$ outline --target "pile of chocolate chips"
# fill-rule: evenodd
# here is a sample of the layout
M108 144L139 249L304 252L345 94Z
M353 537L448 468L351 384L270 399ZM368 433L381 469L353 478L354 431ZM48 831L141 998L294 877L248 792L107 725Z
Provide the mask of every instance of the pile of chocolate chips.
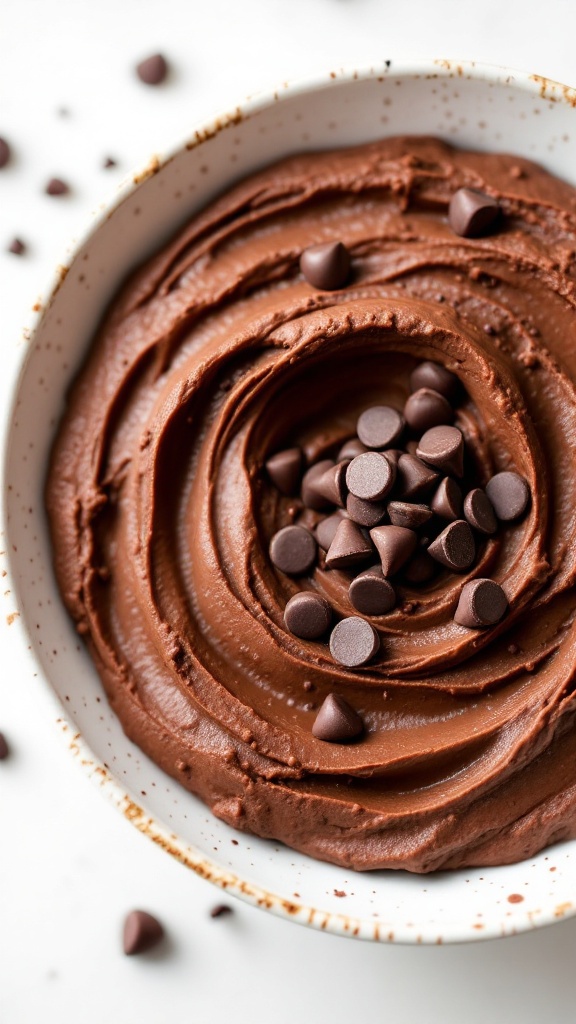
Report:
M358 417L357 435L344 443L332 458L324 458L305 468L302 449L295 447L274 454L266 462L267 475L281 493L292 496L300 488L303 522L317 521L311 529L301 523L285 526L270 539L270 559L276 568L291 577L308 576L318 563L326 570L341 570L350 574L349 601L360 616L348 616L333 626L328 643L334 660L349 668L365 665L379 652L379 634L367 618L385 615L397 605L396 581L414 586L425 586L443 569L457 574L467 572L474 566L480 543L497 532L499 524L519 520L530 503L530 490L524 478L511 470L495 474L483 489L474 478L473 460L466 458L466 444L461 430L453 424L461 387L457 377L440 364L424 361L413 370L410 380L411 392L402 411L385 405L368 408ZM462 587L453 620L461 626L474 629L496 625L508 611L507 598L501 586L490 579L473 579ZM314 590L306 589L291 597L285 608L285 625L292 634L306 640L319 640L327 635L335 617L328 601Z

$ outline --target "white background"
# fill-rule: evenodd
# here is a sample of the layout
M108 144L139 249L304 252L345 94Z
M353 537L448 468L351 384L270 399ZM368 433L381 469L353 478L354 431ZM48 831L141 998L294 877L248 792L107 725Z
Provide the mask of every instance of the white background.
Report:
M516 938L457 947L421 948L376 946L321 934L281 921L234 900L234 914L213 921L208 914L222 894L179 865L130 826L88 781L58 736L42 698L41 681L22 688L2 669L0 673L0 727L10 742L12 756L0 764L0 1024L103 1024L151 1024L174 1019L212 1024L343 1024L385 1020L394 1024L572 1023L576 919ZM123 0L2 0L0 7L0 134L12 142L15 158L0 174L0 355L10 347L69 240L130 168L189 133L191 126L253 92L334 67L363 65L389 57L450 57L506 64L576 85L576 5L570 0L486 0L478 6L462 0ZM159 952L128 960L121 953L120 934L123 914L136 905L159 915L170 936ZM142 56L162 50L174 68L169 81L157 90L136 81L132 67ZM69 180L73 192L65 198L47 198L42 188L53 175ZM28 244L26 256L8 255L6 248L15 234ZM107 155L118 159L118 169L102 170Z

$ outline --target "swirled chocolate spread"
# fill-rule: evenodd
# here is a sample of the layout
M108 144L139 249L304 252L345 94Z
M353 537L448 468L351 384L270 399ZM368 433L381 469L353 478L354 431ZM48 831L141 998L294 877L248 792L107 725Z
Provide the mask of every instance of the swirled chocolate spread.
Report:
M170 244L131 277L110 307L70 395L53 451L46 488L57 578L66 603L126 732L150 757L235 828L281 841L314 857L357 869L401 868L416 872L517 861L576 833L576 314L576 191L541 168L517 157L459 151L433 138L394 138L372 145L287 159L242 182L190 221Z

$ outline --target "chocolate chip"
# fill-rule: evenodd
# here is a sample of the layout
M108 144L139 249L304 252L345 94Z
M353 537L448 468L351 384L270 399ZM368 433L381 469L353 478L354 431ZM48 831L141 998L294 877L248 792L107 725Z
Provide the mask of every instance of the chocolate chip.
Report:
M317 491L316 484L320 479L325 471L334 465L333 459L326 459L318 462L311 466L304 474L302 480L301 493L302 501L306 507L318 511L322 511L330 507L330 502L322 495Z
M402 571L402 575L405 581L410 584L421 584L429 582L436 574L438 568L437 564L429 554L427 550L423 548L419 548L406 564Z
M462 494L461 489L457 483L450 477L444 477L432 498L430 505L433 512L440 517L451 522L462 517Z
M417 529L426 523L432 517L432 510L427 505L396 501L388 502L387 510L391 523L396 526L402 526L413 530Z
M9 754L9 748L4 734L0 732L0 760L3 760L7 758Z
M338 510L331 515L320 520L315 527L315 534L319 545L325 552L329 549L335 536L338 527L342 520L347 518L346 513L342 510Z
M340 695L330 694L325 698L312 727L312 733L316 738L328 742L342 742L358 737L364 729L362 720L355 710Z
M297 490L302 468L303 457L301 449L296 446L279 452L270 457L264 464L269 477L279 491L286 496L294 494Z
M504 617L508 608L508 602L502 587L490 579L475 579L465 584L462 589L454 618L459 625L471 628L478 628L494 625Z
M158 85L164 81L168 72L168 65L166 60L162 54L157 53L141 61L136 67L136 72L139 78L144 84L151 85Z
M25 244L18 238L14 238L8 247L8 251L14 254L19 255L24 253L26 248Z
M360 440L368 449L383 449L394 445L401 435L404 429L404 419L401 413L389 406L375 406L366 410L360 415L357 425L357 433Z
M331 545L326 555L326 569L345 569L359 564L373 557L373 550L370 542L366 539L358 526L349 519L343 519L339 525Z
M411 391L415 392L422 388L429 388L443 395L446 399L451 400L456 396L459 388L459 381L457 376L440 364L430 361L425 361L417 366L410 376Z
M526 480L515 472L505 471L499 473L492 477L486 486L486 493L495 511L497 518L502 521L511 521L518 518L525 512L530 500L530 491Z
M316 490L332 504L339 505L342 509L345 505L347 492L346 479L346 472L349 464L349 460L345 460L326 470L315 483Z
M370 661L378 651L380 646L379 635L372 625L364 619L354 616L341 619L332 632L330 639L330 650L333 657L339 663L351 668L363 665Z
M369 529L379 524L384 518L386 514L386 506L383 502L366 501L357 497L349 492L346 501L346 510L349 518L354 522L364 527Z
M2 137L0 137L0 168L3 168L9 162L11 154L11 150L8 142Z
M332 619L332 610L330 604L321 596L309 591L294 594L287 602L284 613L284 619L286 626L291 633L299 638L312 640L317 639L323 635L329 627Z
M69 193L70 189L69 185L61 179L57 178L52 178L47 182L45 189L46 194L53 196L61 196Z
M314 564L317 554L317 546L315 538L308 530L300 526L293 525L284 527L272 537L269 550L272 563L281 571L289 575L297 576L306 573Z
M317 244L308 248L300 256L300 269L307 282L316 289L330 291L339 289L345 285L349 277L351 260L349 251L341 241Z
M406 500L419 498L427 494L436 483L438 479L438 473L425 464L416 456L408 454L402 454L398 461L395 493L398 497Z
M404 527L392 525L375 527L370 532L370 536L380 556L383 573L385 577L394 575L412 555L417 545L417 536L413 531Z
M378 452L371 451L360 455L351 461L347 468L346 475L346 483L350 492L357 497L365 501L377 501L383 498L391 490L396 476L393 463Z
M102 165L104 169L109 169L117 166L117 162L114 158L106 157L103 161Z
M223 916L227 916L233 913L232 907L226 904L216 904L210 911L210 917L215 919Z
M479 237L488 233L500 217L501 210L497 201L490 196L477 190L466 188L461 188L452 195L449 205L448 220L451 228L458 235L464 237Z
M349 589L349 598L354 608L364 615L377 616L385 614L395 607L396 601L396 594L391 584L385 579L380 566L374 566L358 575L351 583Z
M458 520L449 524L430 545L428 549L429 554L438 562L453 571L464 571L472 565L475 555L475 543L470 527L466 521Z
M443 395L430 388L421 388L407 398L404 410L404 417L408 425L414 430L421 433L435 426L452 423L454 418L453 408Z
M420 459L440 470L460 477L463 473L464 445L462 433L457 427L443 425L428 429L421 438L417 450L417 454Z
M124 922L123 941L124 953L129 956L142 953L152 948L159 943L165 933L163 927L157 919L146 911L134 910L127 915Z
M466 495L463 506L465 518L469 524L480 532L486 535L491 535L495 533L497 529L497 522L493 506L486 494L481 488L475 488Z
M351 460L357 456L368 451L367 447L356 437L354 437L344 443L336 457L336 463L345 460Z

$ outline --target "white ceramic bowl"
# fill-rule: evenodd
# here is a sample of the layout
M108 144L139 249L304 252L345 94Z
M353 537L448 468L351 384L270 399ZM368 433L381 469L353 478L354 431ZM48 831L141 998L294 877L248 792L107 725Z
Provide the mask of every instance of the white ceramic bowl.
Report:
M53 579L42 492L48 454L66 387L83 358L101 313L128 269L155 251L191 214L237 178L294 151L354 144L397 133L435 134L466 147L514 152L536 160L576 184L576 95L572 90L539 78L505 70L440 62L395 64L327 75L313 82L284 85L276 94L252 99L215 122L201 126L172 151L123 183L116 200L97 215L66 265L61 267L24 340L17 365L6 369L0 382L5 438L2 566L10 573L5 585L17 602L2 624L9 663L20 668L12 685L24 685L30 675L40 675L48 695L47 708L84 769L137 827L192 869L231 892L291 920L341 934L382 941L440 943L505 935L545 924L576 912L576 842L555 846L530 861L509 867L460 871L420 877L401 872L354 873L310 859L276 843L234 832L152 763L127 739L105 700L99 679L64 610Z

